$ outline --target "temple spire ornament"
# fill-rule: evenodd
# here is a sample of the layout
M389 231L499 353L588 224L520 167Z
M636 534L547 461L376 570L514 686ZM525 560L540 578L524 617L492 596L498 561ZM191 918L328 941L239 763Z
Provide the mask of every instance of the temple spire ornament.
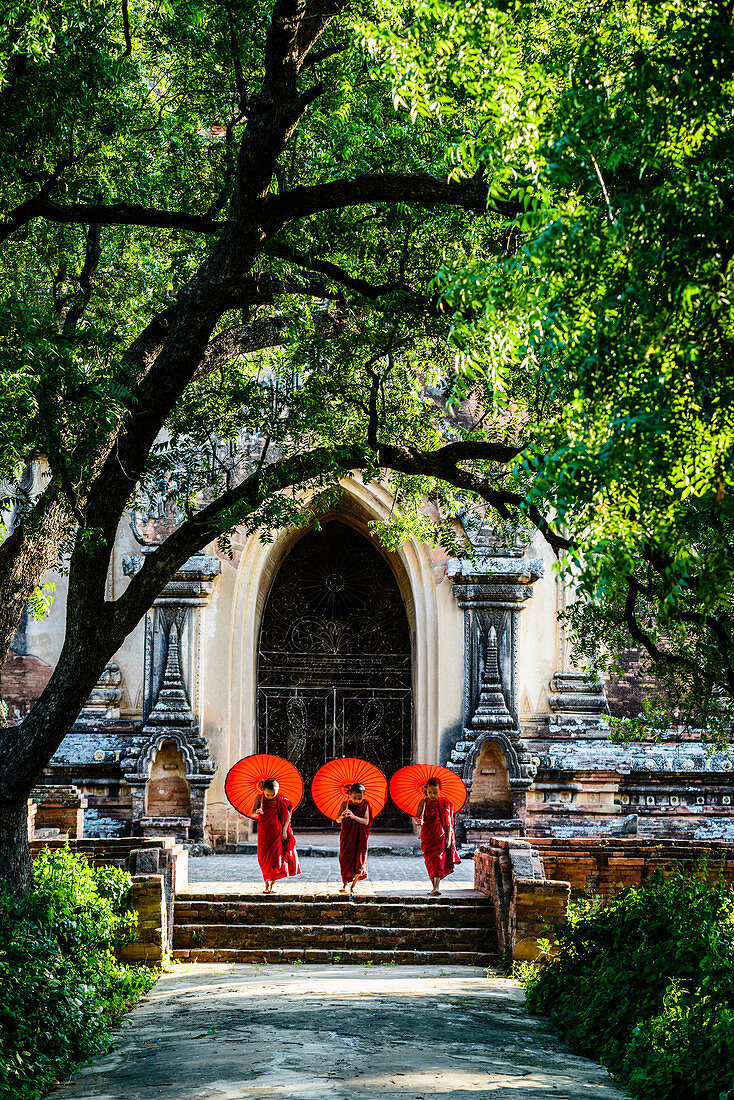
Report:
M163 679L154 707L148 719L147 725L158 726L192 727L196 724L183 684L179 656L179 632L175 621L170 628L166 661Z
M500 677L497 638L495 627L491 625L487 640L487 649L481 681L478 702L470 723L470 728L478 734L483 731L502 730L512 730L515 724L507 706Z

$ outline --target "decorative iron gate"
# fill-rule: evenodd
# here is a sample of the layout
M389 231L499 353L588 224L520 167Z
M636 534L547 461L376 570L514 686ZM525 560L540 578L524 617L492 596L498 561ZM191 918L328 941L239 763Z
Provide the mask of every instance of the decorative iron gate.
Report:
M412 702L410 635L404 606L393 572L378 550L366 539L342 523L332 521L304 536L284 561L268 594L261 627L258 669L258 751L283 755L300 769L308 788L317 769L330 758L357 755L376 764L389 776L412 759ZM327 823L307 795L296 817L296 825L324 828ZM389 805L379 819L381 826L405 826L405 817Z

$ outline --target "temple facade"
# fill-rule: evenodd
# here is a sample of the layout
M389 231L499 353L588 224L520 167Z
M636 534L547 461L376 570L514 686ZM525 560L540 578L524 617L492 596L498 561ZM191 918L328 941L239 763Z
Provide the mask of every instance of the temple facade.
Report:
M707 753L696 734L674 727L663 741L620 746L609 740L609 714L635 715L640 708L634 653L628 654L629 674L613 684L592 684L571 663L559 612L573 596L558 578L553 555L539 533L527 547L498 545L490 530L469 536L466 558L457 559L412 539L390 553L372 537L370 523L387 518L393 502L386 487L346 478L340 503L313 528L282 532L271 542L234 533L230 557L209 546L185 563L111 662L40 782L54 789L78 788L86 837L173 834L188 842L230 852L249 838L250 822L231 809L223 792L227 771L239 758L258 751L289 757L308 782L321 764L334 756L363 756L388 774L413 761L442 763L462 775L471 794L458 824L466 846L489 835L571 836L633 834L645 837L734 838L732 760L724 753ZM46 620L24 620L3 673L2 692L11 722L20 720L48 682L63 641L65 578L54 574L55 600ZM158 516L128 516L118 533L107 598L114 599L171 526L163 509ZM307 795L294 823L302 828L327 828ZM406 816L388 807L377 825L390 829L409 828Z

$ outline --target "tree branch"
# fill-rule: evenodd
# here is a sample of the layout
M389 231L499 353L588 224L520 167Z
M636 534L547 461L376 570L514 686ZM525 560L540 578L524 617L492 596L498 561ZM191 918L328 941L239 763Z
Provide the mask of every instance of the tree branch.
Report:
M79 292L63 320L63 333L71 332L75 329L82 317L89 303L92 294L98 266L102 251L101 242L101 225L93 224L87 227L85 255L84 263L77 279L79 286Z
M316 272L326 275L336 282L362 296L374 301L394 291L401 289L412 291L404 282L396 281L380 284L374 284L358 276L353 275L344 269L330 261L321 259L313 255L301 253L286 244L275 244L268 247L268 253L305 270ZM436 310L436 302L423 296L415 295L423 304Z
M367 173L348 179L341 179L308 187L299 187L281 194L267 196L264 202L265 214L263 224L266 232L270 237L292 221L328 210L372 203L403 203L431 206L440 204L457 206L480 215L488 211L488 188L486 182L476 177L463 181L439 179L426 174L387 173L381 174ZM517 203L503 202L493 204L492 208L506 217L513 218L522 210Z
M61 204L42 196L35 196L11 210L0 224L0 241L5 240L20 228L39 218L62 224L132 225L145 227L170 229L214 235L220 233L223 223L215 221L204 215L196 215L183 212L161 210L132 203L103 204L95 203L77 203Z
M195 378L202 378L230 360L284 344L287 333L300 320L294 316L281 315L257 319L245 325L234 326L217 335L209 344ZM312 312L311 319L314 330L320 337L331 338L336 336L342 331L348 315L331 309Z

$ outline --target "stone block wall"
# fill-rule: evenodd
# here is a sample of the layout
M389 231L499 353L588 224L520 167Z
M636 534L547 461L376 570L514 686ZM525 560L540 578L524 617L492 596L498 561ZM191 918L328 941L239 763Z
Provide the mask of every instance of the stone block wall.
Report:
M135 882L136 877L160 877L162 884L163 902L167 915L167 920L163 942L166 952L172 947L173 923L173 909L176 892L188 884L188 852L179 844L175 843L157 847L151 846L134 849L130 852L128 866Z
M163 875L134 875L130 904L138 913L138 921L135 939L118 950L118 957L121 962L133 964L160 965L168 949L169 935L169 925Z
M551 934L554 926L564 922L567 915L570 890L568 882L540 879L516 878L514 882L513 901L511 916L511 938L513 946L513 958L519 961L534 961L539 955L539 941Z
M534 960L539 954L538 941L552 934L553 926L563 922L567 914L569 898L597 893L606 899L623 889L637 885L657 871L668 874L691 869L705 860L711 882L721 878L734 886L734 844L715 842L694 843L672 840L662 842L632 838L609 839L581 837L566 839L542 837L525 840L495 837L475 850L475 888L491 897L494 904L500 953L517 960Z
M188 885L188 852L171 837L162 837L145 840L135 838L58 840L35 839L31 843L31 851L34 856L43 848L69 847L74 851L86 856L93 866L108 865L123 867L129 870L134 880L130 904L139 914L136 938L118 951L119 960L130 963L139 962L155 965L171 950L173 929L173 907L176 890Z
M532 843L518 839L495 838L475 850L475 889L490 896L494 904L499 951L505 958L532 962L540 953L539 941L550 934L554 925L566 919L570 888L569 882L552 880L546 877L542 861Z

